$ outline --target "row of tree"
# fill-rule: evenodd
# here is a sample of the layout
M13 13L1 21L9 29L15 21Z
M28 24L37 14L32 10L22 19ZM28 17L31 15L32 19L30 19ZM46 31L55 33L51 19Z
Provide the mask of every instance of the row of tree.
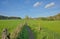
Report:
M52 16L46 17L42 17L36 19L47 20L60 20L60 12L59 14Z
M29 19L40 20L60 20L60 13L58 14L53 16L45 17L44 17L32 18L28 16L25 17L25 19Z
M25 18L23 18L28 20L29 19L41 20L60 20L60 13L58 14L53 16L45 17L44 17L32 18L28 16L25 16ZM21 17L12 17L4 16L0 15L0 19L21 19Z
M4 16L0 15L0 19L21 19L21 17L12 17Z

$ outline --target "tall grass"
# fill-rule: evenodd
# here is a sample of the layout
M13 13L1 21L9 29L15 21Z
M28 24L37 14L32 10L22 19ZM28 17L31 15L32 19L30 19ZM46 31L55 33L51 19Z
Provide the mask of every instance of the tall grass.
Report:
M6 28L7 28L10 33L12 33L19 24L20 24L21 20L0 20L0 37L1 39L3 29Z

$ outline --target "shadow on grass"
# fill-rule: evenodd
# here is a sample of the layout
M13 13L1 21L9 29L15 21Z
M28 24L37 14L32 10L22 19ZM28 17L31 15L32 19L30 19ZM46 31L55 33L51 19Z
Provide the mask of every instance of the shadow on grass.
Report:
M16 39L36 39L35 36L36 38L36 33L33 31L31 29L28 25L24 25L21 31L18 35Z
M24 25L21 31L18 35L16 39L60 39L60 37L56 33L54 33L46 28L42 28L42 30L40 30L40 32L36 32L35 30L31 30L31 28L28 25ZM39 35L37 36L37 35ZM38 37L38 36L40 36Z

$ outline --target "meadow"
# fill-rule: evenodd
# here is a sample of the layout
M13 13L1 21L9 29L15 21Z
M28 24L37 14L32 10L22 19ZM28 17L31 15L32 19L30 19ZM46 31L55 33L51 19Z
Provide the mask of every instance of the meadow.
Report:
M16 28L16 27L20 25L21 21L22 20L0 20L0 38L1 38L3 30L3 29L7 28L9 33L12 33Z
M28 28L24 27L26 26L28 25L28 26L31 30L31 32L33 32L34 37L32 38L37 39L60 39L60 21L49 21L45 20L47 21L41 20L26 20L28 21L24 20L0 20L0 38L2 34L2 30L5 28L7 28L11 34L14 30L15 32L16 27L17 27L22 23L23 24L23 21L26 21L27 25L24 25L24 26L21 30L21 32L19 33L17 38L15 39L29 39L30 38L29 34L30 30L29 32Z
M35 32L34 36L37 38L35 39L60 39L60 21L49 21L37 20L30 20L29 19L28 24L31 28L33 32L34 34Z

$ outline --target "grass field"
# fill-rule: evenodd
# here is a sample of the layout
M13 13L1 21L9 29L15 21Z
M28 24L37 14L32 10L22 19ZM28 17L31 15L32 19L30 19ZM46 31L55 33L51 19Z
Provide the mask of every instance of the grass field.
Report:
M59 33L60 35L60 21L47 21L37 20L39 21L35 20L31 20L27 23L30 24L31 27L34 27L40 29L38 28L43 27L55 32Z
M32 32L36 34L34 35L36 38L37 39L60 39L60 21L48 21L36 20L29 20L28 23L31 28L31 29L34 31ZM40 29L41 27L41 31Z
M16 39L29 39L28 29L27 31L26 26L24 26L21 31L18 35Z
M2 32L4 28L7 28L10 33L11 33L15 30L18 25L19 27L19 25L21 22L21 20L0 20L0 37L1 39Z
M60 21L48 21L36 20L27 20L28 25L32 31L34 35L34 39L60 39ZM4 28L8 28L9 32L12 33L21 22L22 24L22 20L0 20L0 35L1 37L2 31ZM28 37L28 29L27 31L26 27L22 27L24 28L22 29L20 34L19 34L17 39L19 39L19 37L23 39L28 39L29 35ZM21 35L21 33L22 33L22 34Z

